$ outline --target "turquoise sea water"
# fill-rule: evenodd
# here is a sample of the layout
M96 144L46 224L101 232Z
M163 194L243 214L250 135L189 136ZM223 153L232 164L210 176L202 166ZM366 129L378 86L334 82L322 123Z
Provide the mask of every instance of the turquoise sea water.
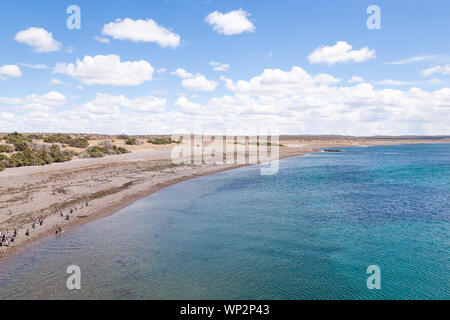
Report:
M0 299L28 298L175 299L450 299L449 251L450 201L450 144L435 145L413 145L361 148L342 148L346 152L313 154L281 161L279 174L272 176L260 176L258 166L248 167L204 177L175 185L141 200L111 216L73 229L58 238L52 236L35 243L0 263ZM74 263L82 270L82 290L70 292L66 287L66 268ZM366 267L377 264L381 270L381 290L369 290L366 286Z

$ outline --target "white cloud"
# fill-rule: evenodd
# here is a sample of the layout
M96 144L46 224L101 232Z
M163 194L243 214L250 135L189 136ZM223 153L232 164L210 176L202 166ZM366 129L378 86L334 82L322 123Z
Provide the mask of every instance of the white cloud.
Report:
M193 77L193 74L189 73L184 69L182 68L178 68L178 69L170 73L173 75L175 75L179 77L184 79L187 78Z
M155 71L159 74L166 72L166 68L160 68Z
M94 57L85 56L83 60L77 60L75 64L58 63L54 68L53 73L64 74L76 79L86 85L92 85L96 84L100 85L123 86L133 86L142 84L143 82L151 80L154 72L154 68L146 60L121 62L119 55L98 55Z
M22 76L22 73L20 69L17 65L2 65L4 66L0 66L0 80L4 80L7 77L13 77L17 78Z
M377 85L395 86L413 85L414 85L414 82L406 81L393 80L391 79L388 79L380 81L374 83Z
M222 13L218 11L214 11L206 16L205 20L208 24L212 25L214 30L220 34L228 35L232 35L239 34L246 32L254 32L256 28L253 24L248 18L251 15L242 9L238 9L227 13Z
M20 31L15 35L15 39L17 42L25 44L33 48L33 51L39 53L45 53L57 51L61 50L61 43L53 39L53 34L42 28L31 27L31 28L24 30Z
M96 35L95 37L94 35L94 38L95 40L100 42L103 43L109 44L110 42L110 40L108 38L100 37Z
M218 84L216 81L209 80L204 77L206 76L201 75L197 75L192 78L184 79L182 82L183 87L187 89L187 90L196 91L205 91L210 92L215 90Z
M30 68L33 69L48 69L49 67L43 64L31 64L21 63L20 65L24 67Z
M205 129L215 129L230 133L256 129L279 129L280 134L332 134L355 135L450 134L448 123L450 122L450 88L445 88L434 91L426 91L415 87L405 90L389 88L378 88L364 82L353 85L341 81L329 74L310 74L300 67L294 66L290 70L268 69L249 79L234 79L222 78L230 92L222 96L216 96L204 101L194 97L182 96L175 101L173 108L165 108L165 101L157 100L163 98L145 97L132 98L107 94L99 94L91 101L75 105L62 111L38 109L26 114L15 113L14 121L0 120L3 131L64 131L142 134L192 131L194 122L199 120ZM26 102L39 102L34 95L24 98L0 98L0 103L19 108ZM138 110L149 110L144 112Z
M431 67L421 71L421 74L425 77L427 77L431 75L436 73L440 74L449 75L450 73L450 64L446 64L448 65Z
M53 77L50 81L50 85L60 85L64 84L64 82L58 79L54 78Z
M114 22L104 25L102 32L103 35L110 36L115 39L124 40L129 40L135 42L156 42L162 47L177 47L180 43L180 36L172 32L168 29L158 25L153 19L141 20L135 20L128 18L123 20L119 19Z
M319 74L315 76L308 74L305 70L295 65L290 71L285 71L278 69L265 69L262 74L247 81L240 80L235 82L225 77L221 77L227 88L240 94L259 95L265 95L272 94L277 95L290 94L294 94L309 87L316 85L329 85L341 82L341 80L328 74Z
M351 45L344 41L339 41L333 46L323 46L318 48L309 55L308 59L311 64L324 63L331 65L338 63L348 63L352 62L357 63L366 61L370 59L375 58L375 50L372 50L367 47L362 48L359 50L353 50Z
M428 80L428 82L429 84L438 85L442 83L443 82L439 79L433 78L435 79L432 79Z
M185 69L180 68L170 73L184 79L182 82L182 86L188 90L193 91L203 91L210 92L215 90L218 85L216 81L206 79L204 75L188 73Z
M174 104L177 108L180 111L186 113L193 114L197 114L201 112L202 106L201 104L192 102L187 98L185 97L179 97L175 102Z
M417 56L411 57L404 59L396 61L390 62L385 63L385 64L394 65L399 65L408 64L416 62L432 60L436 59L442 56L438 55L424 55L422 56Z
M100 114L119 113L121 107L133 112L154 112L159 113L164 111L166 107L166 99L156 97L152 96L146 96L133 99L129 99L122 95L117 96L108 94L96 93L95 99L83 105L86 110L95 114Z
M14 106L20 109L35 110L44 110L48 111L54 107L62 106L62 105L66 104L66 97L61 93L56 91L52 91L48 93L41 95L33 94L29 95L24 98L16 98L0 97L0 103Z
M364 82L364 78L357 76L353 76L346 82L351 83L359 83Z
M214 61L212 61L209 63L211 67L212 66L214 71L222 71L220 72L227 71L229 69L230 65L228 64L224 64Z
M15 115L13 113L7 112L0 112L0 119L4 120L8 120L9 121L14 119Z

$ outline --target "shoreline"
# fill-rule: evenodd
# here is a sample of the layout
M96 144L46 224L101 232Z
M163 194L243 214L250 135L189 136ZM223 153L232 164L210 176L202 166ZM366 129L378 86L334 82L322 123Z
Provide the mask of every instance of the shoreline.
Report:
M145 183L133 185L133 183L123 190L119 188L116 192L100 197L89 200L89 206L84 208L77 209L71 217L71 221L62 221L59 216L59 212L45 216L44 227L37 226L38 230L33 229L30 237L24 238L14 243L14 245L5 250L0 247L0 263L5 259L36 241L55 234L55 229L58 224L63 226L64 232L92 221L109 216L132 204L137 201L146 197L167 187L189 180L204 176L218 173L247 166L260 165L260 164L237 164L199 165L198 167L187 165L188 169L174 177L168 177L166 176L155 183L148 181ZM360 143L355 144L343 143L337 143L318 145L305 145L289 147L281 147L280 150L279 160L294 157L299 157L328 148L364 147L394 145L417 144L450 143L450 141L384 141L384 143L374 143L370 144ZM80 166L81 170L96 170L97 163L93 162L94 165ZM154 159L150 160L141 160L141 162L162 161L167 161L167 159ZM132 161L124 164L138 166L140 161ZM24 234L26 227L19 229L19 234ZM167 165L164 169L159 168L159 173L163 172L168 169ZM103 160L108 165L116 164L116 162L110 162ZM45 167L31 167L34 168L41 168L45 172ZM41 175L38 169L35 175ZM62 170L53 170L57 173ZM124 165L120 161L118 165ZM58 217L61 222L57 223ZM88 210L88 214L83 214Z

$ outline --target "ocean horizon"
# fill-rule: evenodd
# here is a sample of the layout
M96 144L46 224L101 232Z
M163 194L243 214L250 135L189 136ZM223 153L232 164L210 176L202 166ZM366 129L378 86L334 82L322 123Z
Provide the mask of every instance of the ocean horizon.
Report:
M450 299L449 259L450 193L450 144L421 144L344 148L338 153L315 153L281 160L278 175L260 176L260 166L250 166L189 180L163 189L111 215L68 230L60 237L50 236L32 243L0 262L0 299L270 299ZM67 268L70 264L79 266L82 274L82 289L70 291L66 288ZM381 289L371 290L367 286L367 268L374 265L381 269Z

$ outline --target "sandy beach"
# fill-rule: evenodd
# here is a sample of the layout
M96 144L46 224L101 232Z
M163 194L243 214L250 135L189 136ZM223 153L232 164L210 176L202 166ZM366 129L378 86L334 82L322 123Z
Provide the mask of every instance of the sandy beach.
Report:
M9 247L0 247L0 259L29 243L45 236L54 234L58 225L65 231L74 226L109 215L130 204L163 188L185 180L243 166L240 164L199 164L173 165L171 154L174 144L141 148L136 147L129 154L107 156L99 159L75 159L68 162L36 167L28 167L10 168L0 173L0 229L3 233L18 230L18 235ZM280 159L318 151L323 148L331 148L416 143L431 143L450 142L449 140L435 139L382 139L331 137L310 137L306 138L286 137L280 139L279 155ZM43 225L37 223L38 219L43 219ZM29 236L24 235L29 229ZM69 220L65 219L69 214ZM31 227L35 222L35 228Z

